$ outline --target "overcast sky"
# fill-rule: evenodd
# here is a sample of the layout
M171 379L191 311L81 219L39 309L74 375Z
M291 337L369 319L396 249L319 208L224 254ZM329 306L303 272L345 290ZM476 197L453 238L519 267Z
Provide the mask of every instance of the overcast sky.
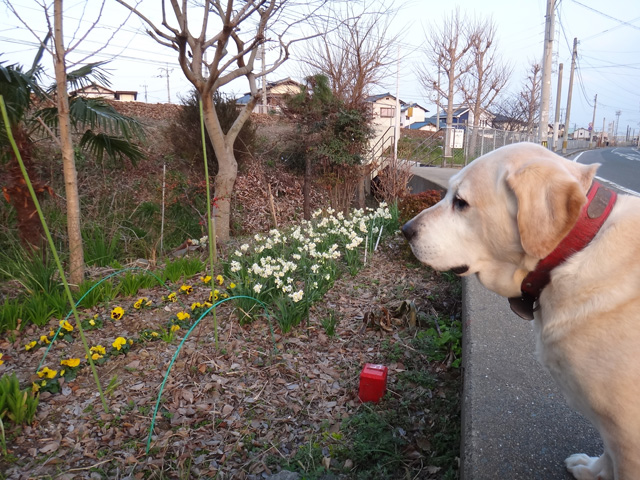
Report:
M561 97L562 115L566 107L573 38L578 37L578 63L574 81L570 125L587 127L592 118L594 94L598 95L595 129L601 130L604 118L607 125L616 118L616 112L620 112L618 134L625 134L627 127L640 132L640 0L557 0L554 66L550 122L555 105L558 63L564 63L563 88ZM403 33L400 68L400 98L407 102L417 102L435 113L435 105L421 87L416 74L419 65L424 62L422 51L426 32L457 7L465 14L493 18L497 27L498 49L504 58L513 64L514 71L508 87L512 91L520 90L531 61L542 59L546 0L458 0L454 1L400 0L395 3L402 7L393 23L393 30ZM109 46L87 61L110 60L109 68L112 73L112 88L120 90L137 90L142 101L154 102L178 101L178 94L185 95L191 87L178 66L175 52L150 40L136 17L131 17L111 41ZM0 61L29 65L36 51L35 36L17 20L3 2L0 9ZM97 29L77 48L76 61L99 48L127 18L127 11L112 0L106 0L105 11ZM46 30L42 11L34 0L10 0L35 34L43 37ZM85 2L66 0L65 32L67 45L73 34L79 37L84 29L77 27ZM300 68L291 60L270 76L270 81L288 76L300 81ZM388 91L395 94L396 80L394 70L385 84L376 89L376 94ZM86 28L95 16L96 0L91 0L81 26ZM241 95L249 90L245 82L237 82L226 89L226 93ZM144 0L142 10L149 13L159 3L154 0ZM45 65L51 65L51 58L44 58ZM167 91L167 71L169 75L169 95Z

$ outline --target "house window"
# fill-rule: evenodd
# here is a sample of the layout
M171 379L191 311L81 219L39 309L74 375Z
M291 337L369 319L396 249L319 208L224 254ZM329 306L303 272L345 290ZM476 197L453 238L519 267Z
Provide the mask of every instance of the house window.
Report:
M380 116L386 118L390 118L394 117L394 108L392 107L382 107L380 110Z

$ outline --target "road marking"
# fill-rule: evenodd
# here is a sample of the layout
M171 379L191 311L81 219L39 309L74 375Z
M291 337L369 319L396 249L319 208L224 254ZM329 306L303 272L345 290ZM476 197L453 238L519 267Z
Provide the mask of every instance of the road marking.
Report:
M617 184L611 181L598 176L595 177L600 181L609 185L625 193L640 197L640 193L627 188Z
M598 180L611 186L625 193L636 196L640 197L640 193L617 184L616 183L598 176L595 176ZM618 149L615 149L611 152L621 156L622 156L631 160L640 161L640 156L629 154L619 153L614 150ZM576 162L584 152L580 152L572 161ZM628 158L633 157L635 158Z

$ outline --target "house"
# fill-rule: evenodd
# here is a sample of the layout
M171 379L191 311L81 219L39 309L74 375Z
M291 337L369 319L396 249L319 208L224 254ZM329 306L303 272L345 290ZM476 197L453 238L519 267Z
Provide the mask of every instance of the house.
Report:
M527 124L523 121L506 115L500 114L495 114L493 119L491 123L492 128L499 130L511 131L520 132L525 132L527 129Z
M412 125L416 123L424 123L428 110L416 103L409 104L402 104L401 109L401 113L400 122L401 128L408 128Z
M126 102L131 101L137 101L137 91L115 91L103 86L93 83L84 87L83 87L70 92L70 96L81 96L89 98L102 98Z
M281 107L288 96L296 95L302 91L303 85L288 77L287 78L271 82L267 82L266 91L266 106L262 104L263 95L262 87L258 92L258 102L252 111L255 113L268 113L273 111L277 112L281 111ZM236 100L236 106L243 107L247 105L251 98L251 93L249 92Z
M368 105L369 111L373 125L376 130L385 129L395 126L396 101L396 97L388 92L386 93L366 97L365 101ZM406 103L401 100L399 101L401 112Z
M577 139L586 139L588 140L590 138L591 132L587 129L581 127L575 130L574 131L572 137L574 140Z
M407 128L411 130L416 130L432 132L436 132L447 126L446 125L446 121L441 121L439 127L436 120L435 115L426 119L422 122L417 122L410 125Z
M454 128L464 126L472 126L474 122L473 113L472 109L468 106L462 105L453 105L453 112L452 125ZM481 111L478 126L481 128L488 128L492 125L495 115L483 109ZM439 118L442 123L446 124L447 115L446 110L441 110L439 113ZM435 115L432 117L434 126L435 124Z

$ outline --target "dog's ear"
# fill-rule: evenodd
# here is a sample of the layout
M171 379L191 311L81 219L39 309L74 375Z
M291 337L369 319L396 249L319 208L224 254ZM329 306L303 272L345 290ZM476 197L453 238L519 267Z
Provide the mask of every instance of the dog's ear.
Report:
M524 165L507 176L506 180L518 201L517 222L523 248L526 253L537 258L543 258L549 255L574 226L587 199L586 193L598 166L585 167L580 165L571 166L577 171L572 172L551 161L535 161Z

